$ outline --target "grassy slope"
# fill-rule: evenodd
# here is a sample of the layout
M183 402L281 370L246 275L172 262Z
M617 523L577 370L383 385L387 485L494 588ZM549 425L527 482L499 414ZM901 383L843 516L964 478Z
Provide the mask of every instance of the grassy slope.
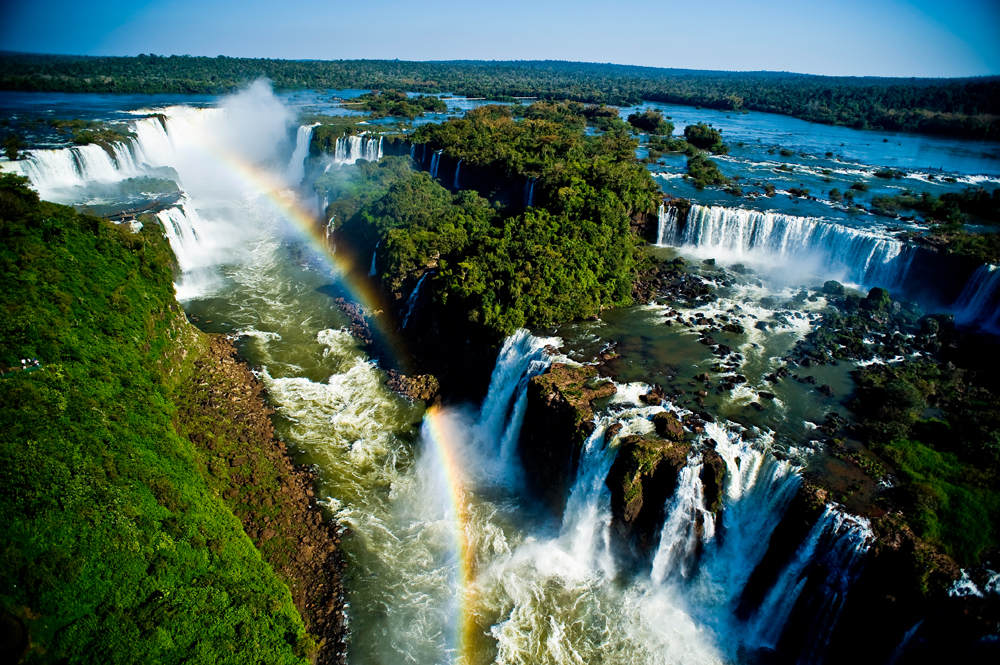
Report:
M42 369L0 378L0 546L0 613L16 617L30 631L31 649L25 662L238 662L298 663L311 643L289 593L244 534L239 522L211 487L194 446L174 433L170 392L190 366L189 350L205 347L203 337L186 323L173 297L169 248L158 229L147 227L139 233L41 201L13 176L1 175L0 190L0 364L19 365L19 357L39 357Z

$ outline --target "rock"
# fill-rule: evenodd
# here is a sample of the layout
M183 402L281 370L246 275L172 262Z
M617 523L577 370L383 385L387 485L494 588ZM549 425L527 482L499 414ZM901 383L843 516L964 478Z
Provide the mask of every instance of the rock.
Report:
M642 403L652 406L658 406L665 400L666 396L662 387L655 383L650 392L640 396L639 399Z
M575 472L582 444L593 429L593 401L613 395L618 391L612 381L598 379L598 368L594 366L576 366L553 362L544 374L532 378L528 385L525 416L518 445L518 452L525 470L525 483L529 490L544 499L555 512L561 512L570 479Z
M394 370L388 370L386 385L392 390L412 401L424 401L432 404L438 396L440 391L440 384L437 378L430 374L411 376L404 375Z
M244 465L249 459L245 456L238 456L233 458L230 463L231 467L239 467Z
M664 411L654 415L652 420L657 434L667 440L677 442L683 441L685 437L683 427L674 414L668 411Z
M604 439L605 443L612 441L617 434L623 429L623 425L620 423L614 423L607 428L605 432Z
M834 392L831 386L824 384L819 387L818 390L821 393L829 397L834 397Z
M621 545L636 544L644 551L651 547L657 528L662 522L665 502L675 489L678 471L685 465L691 444L672 442L646 435L624 437L616 459L606 479L606 484L611 492L612 530Z

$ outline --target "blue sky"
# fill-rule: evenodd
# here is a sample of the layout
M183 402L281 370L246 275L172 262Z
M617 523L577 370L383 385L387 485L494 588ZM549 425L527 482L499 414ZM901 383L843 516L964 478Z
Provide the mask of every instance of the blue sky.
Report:
M24 0L3 2L0 12L0 50L99 55L134 55L141 53L325 59L364 58L422 60L477 59L552 59L702 69L791 71L823 75L960 76L1000 74L1000 0L913 1L881 0L774 1L754 3L734 0L599 2L588 0L546 2L522 0L483 3L467 0L383 0L379 2L220 0L166 0L158 2Z

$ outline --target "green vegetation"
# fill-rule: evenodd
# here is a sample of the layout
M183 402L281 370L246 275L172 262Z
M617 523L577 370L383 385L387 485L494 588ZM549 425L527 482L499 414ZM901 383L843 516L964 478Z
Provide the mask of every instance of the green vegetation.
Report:
M953 366L923 361L892 367L876 365L857 371L858 397L853 407L863 415L862 425L873 449L893 464L901 484L900 494L908 519L920 537L941 546L964 566L976 563L986 551L1000 544L1000 478L997 473L1000 460L1000 396L973 382L969 373ZM931 405L938 411L934 416L924 416L925 409Z
M27 146L17 134L8 134L0 143L3 147L5 156L11 161L24 157L24 150Z
M753 110L789 115L820 123L889 130L953 134L990 139L1000 138L1000 77L986 77L948 80L832 77L773 72L725 72L651 68L620 65L550 61L488 62L476 61L426 62L384 61L297 61L179 56L95 57L7 53L0 60L0 89L38 91L147 93L227 93L263 76L282 89L396 89L427 93L445 92L500 101L524 96L622 106L636 105L643 100L681 104L727 111Z
M967 220L965 215L972 215L982 221L1000 223L1000 187L991 192L981 187L970 187L962 192L946 192L937 197L927 192L918 193L908 190L894 196L878 195L872 197L872 207L877 213L894 216L900 209L920 211L928 221L935 221L954 226L959 226Z
M0 380L0 568L0 613L26 625L32 642L24 662L107 663L305 663L314 646L285 586L261 557L217 492L215 482L191 443L177 435L172 394L206 342L186 321L174 298L170 250L159 229L148 223L139 233L58 205L40 202L22 178L3 173L0 177L0 271L4 288L0 294L0 364L20 366L20 358L40 358L41 368L33 372L13 371Z
M684 135L687 142L698 148L711 151L716 154L728 154L729 150L727 146L723 143L720 130L715 129L709 125L702 123L687 126L684 131Z
M98 144L108 150L112 144L125 141L135 136L124 123L108 123L97 121L90 121L79 119L66 120L62 119L54 119L49 121L49 125L59 133L71 133L73 142L79 145Z
M674 132L674 125L665 119L660 111L653 109L647 109L643 114L633 113L628 116L628 123L640 130L656 135L664 135L669 137Z
M454 195L423 173L410 172L407 158L388 158L321 178L315 186L334 200L327 211L356 247L379 245L382 284L387 291L398 291L426 269L437 270L428 282L436 302L458 318L482 325L498 337L526 325L543 325L596 315L602 308L629 305L637 257L636 240L629 230L631 215L655 211L658 200L655 182L633 155L637 144L625 129L614 129L599 136L586 137L584 105L539 103L523 109L488 105L469 112L463 118L417 128L412 141L443 152L443 158L453 164L460 158L471 181L497 183L498 189L485 191L492 201L469 189ZM514 200L501 192L503 182L522 182L535 177L535 199L540 208L523 211L519 183Z
M730 180L719 171L718 166L715 162L709 159L702 152L698 152L688 159L687 166L688 172L686 177L690 177L694 185L699 191L708 185L718 185L722 186L730 184Z
M392 116L413 119L427 112L443 113L447 111L447 104L436 96L422 95L410 97L404 92L393 90L383 92L375 91L361 95L357 100L365 110L370 112L372 118L379 118Z

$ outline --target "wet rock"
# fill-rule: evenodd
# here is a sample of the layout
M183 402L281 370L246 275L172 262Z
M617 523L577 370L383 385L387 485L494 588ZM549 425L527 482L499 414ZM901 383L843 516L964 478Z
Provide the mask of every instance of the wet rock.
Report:
M598 368L593 366L576 366L554 362L543 374L532 378L528 385L525 416L518 445L518 452L526 472L525 479L528 489L545 500L556 513L562 511L570 477L575 473L581 445L593 429L593 401L615 394L617 390L613 382L598 379Z
M657 527L662 523L665 501L675 490L678 472L685 464L691 444L672 442L646 435L621 438L621 447L605 482L611 493L612 531L619 543L625 550L631 544L647 554L652 545Z
M683 427L674 414L668 411L664 411L654 415L652 420L657 434L667 440L677 442L683 441L685 437Z

